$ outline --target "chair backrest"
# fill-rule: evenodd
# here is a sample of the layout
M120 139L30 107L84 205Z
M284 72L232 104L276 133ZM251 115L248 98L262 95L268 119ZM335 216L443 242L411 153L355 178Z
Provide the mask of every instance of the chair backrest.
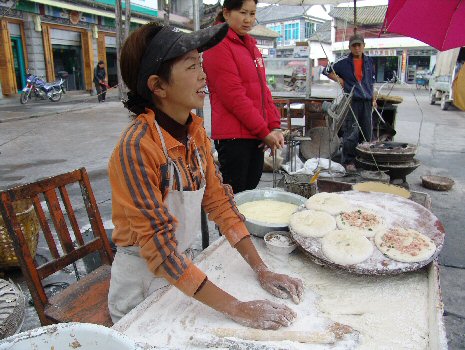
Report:
M85 167L70 172L6 190L0 192L0 210L7 230L13 242L15 252L21 264L21 268L25 277L37 310L42 323L45 318L44 309L48 302L48 298L43 287L42 280L67 266L76 262L92 253L98 252L102 264L112 265L113 255L100 215ZM13 203L20 200L31 200L45 240L38 240L48 247L47 252L51 255L50 260L40 265L35 262L34 258L35 252L31 251L21 225L18 220ZM93 235L92 239L85 241L78 225L78 219L67 188L79 186L84 205ZM72 196L73 202L76 202L75 198L80 196ZM70 231L75 235L73 241ZM74 265L75 274L79 272ZM63 210L65 209L66 217ZM49 225L49 221L53 229Z

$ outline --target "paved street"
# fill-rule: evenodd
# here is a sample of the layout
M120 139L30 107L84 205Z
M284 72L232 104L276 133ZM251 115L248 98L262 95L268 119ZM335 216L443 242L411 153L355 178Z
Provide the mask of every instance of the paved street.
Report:
M77 93L71 93L64 96L62 102L32 101L24 106L19 104L19 97L14 99L0 99L0 189L61 173L80 167L86 167L90 175L92 185L104 222L111 220L111 193L106 172L107 161L120 133L128 121L128 114L112 91L106 103L98 104L95 97ZM417 158L422 165L407 178L411 190L426 192L431 196L434 214L441 220L446 230L446 240L439 259L442 294L445 307L445 321L450 349L465 349L465 258L465 218L463 206L465 175L464 169L465 165L465 112L452 108L448 111L441 111L438 105L431 106L428 101L428 92L409 86L395 86L390 94L404 97L404 102L398 106L396 126L397 134L394 140L418 144ZM444 175L453 178L456 183L450 192L438 192L426 189L421 186L420 176L425 174ZM312 96L335 94L337 86L332 84L313 85ZM33 308L29 307L23 330L40 326ZM204 111L206 129L210 129L210 112L208 102ZM262 184L269 184L270 175L265 173ZM22 283L24 292L28 288Z

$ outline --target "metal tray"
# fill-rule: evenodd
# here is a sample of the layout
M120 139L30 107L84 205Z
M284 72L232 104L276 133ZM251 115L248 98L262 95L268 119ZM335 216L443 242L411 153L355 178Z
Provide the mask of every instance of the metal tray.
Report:
M354 191L347 191L338 193L347 199L355 207L364 207L372 210L384 216L387 227L400 226L414 229L427 236L433 240L436 245L436 251L430 259L415 263L409 263L399 262L391 259L382 254L376 247L374 243L374 238L369 238L373 244L375 249L371 257L363 262L355 265L343 265L337 264L329 260L323 253L321 249L321 238L309 238L301 236L291 229L290 230L292 237L298 244L300 248L311 260L320 265L324 265L332 268L345 270L355 274L368 275L392 275L419 269L428 264L437 257L443 245L445 233L443 226L437 217L431 212L422 206L412 201L399 196L385 193L373 193Z

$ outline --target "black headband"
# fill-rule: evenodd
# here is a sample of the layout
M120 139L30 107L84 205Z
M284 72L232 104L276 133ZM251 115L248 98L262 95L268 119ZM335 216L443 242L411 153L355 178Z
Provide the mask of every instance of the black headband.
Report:
M137 94L151 102L152 94L147 85L147 81L150 76L158 73L162 63L174 58L179 57L191 51L196 49L200 52L204 51L218 44L226 35L228 31L228 25L225 23L220 25L216 25L211 27L190 33L186 33L182 32L177 28L169 26L164 26L153 38L147 48L141 60L138 74L137 89Z

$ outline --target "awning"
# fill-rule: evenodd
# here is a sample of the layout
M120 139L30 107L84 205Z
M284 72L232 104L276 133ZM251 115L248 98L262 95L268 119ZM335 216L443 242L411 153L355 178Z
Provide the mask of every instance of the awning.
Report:
M55 7L59 8L63 8L69 10L87 13L96 15L115 19L115 13L102 10L98 9L95 9L87 7L75 5L63 2L54 0L29 0L32 2ZM145 24L149 22L149 20L142 19L133 17L131 17L131 22L141 24ZM123 15L123 20L125 18Z

